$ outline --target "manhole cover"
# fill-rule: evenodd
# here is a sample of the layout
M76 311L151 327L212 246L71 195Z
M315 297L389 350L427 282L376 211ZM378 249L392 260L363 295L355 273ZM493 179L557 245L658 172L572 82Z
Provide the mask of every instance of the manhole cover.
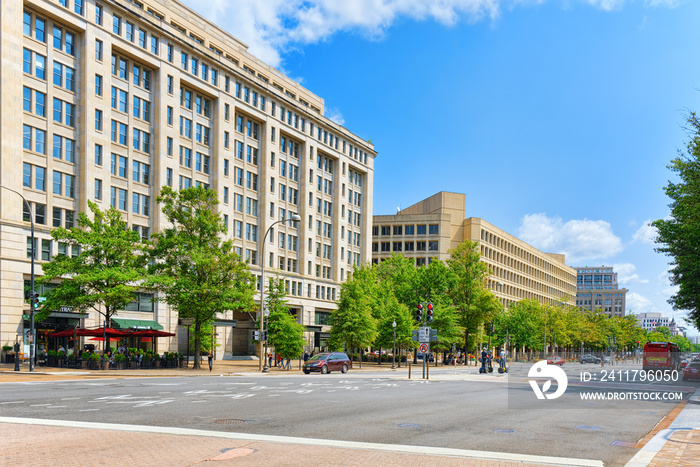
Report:
M579 425L575 428L586 430L599 430L603 429L601 427L584 425Z
M421 428L421 425L417 424L405 423L403 424L398 424L397 426L401 428Z
M508 429L495 429L494 432L499 433L514 433L518 432L516 430Z
M238 424L243 423L246 421L242 419L220 419L218 420L214 420L214 423L221 424Z

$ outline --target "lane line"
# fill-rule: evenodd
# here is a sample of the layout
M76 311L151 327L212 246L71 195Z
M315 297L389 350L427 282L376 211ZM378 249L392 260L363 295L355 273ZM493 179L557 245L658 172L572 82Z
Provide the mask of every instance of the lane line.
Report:
M129 432L142 432L164 434L206 437L309 446L317 446L390 452L444 456L500 461L588 467L603 467L603 462L598 460L567 458L471 450L450 448L374 443L294 437L271 435L223 432L171 427L164 427L152 426L59 420L6 417L0 417L0 423L6 423L105 430Z

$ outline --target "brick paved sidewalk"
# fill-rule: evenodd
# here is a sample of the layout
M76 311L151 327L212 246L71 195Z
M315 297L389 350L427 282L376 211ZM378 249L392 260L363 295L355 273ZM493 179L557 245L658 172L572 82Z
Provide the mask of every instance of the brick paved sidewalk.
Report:
M192 466L202 463L216 462L216 465L259 466L304 466L313 465L336 466L405 466L530 467L561 465L586 465L579 463L532 463L459 457L443 455L428 455L364 449L355 449L231 439L215 437L181 435L48 426L27 424L0 423L0 437L3 441L0 463L4 465L42 466L47 465L75 464L97 466L117 464L147 466Z

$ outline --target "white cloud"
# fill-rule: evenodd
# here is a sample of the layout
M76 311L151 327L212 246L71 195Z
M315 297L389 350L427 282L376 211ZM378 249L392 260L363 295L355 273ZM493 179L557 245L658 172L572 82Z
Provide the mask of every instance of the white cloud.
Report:
M551 253L562 253L566 255L566 263L572 265L579 265L586 260L600 260L611 257L622 251L623 247L620 239L612 232L610 224L606 221L580 220L572 220L565 222L560 218L551 218L544 214L531 214L523 217L519 230L519 238L543 251Z
M636 269L635 265L631 263L621 263L617 264L613 264L613 270L618 273L618 283L622 285L626 285L632 283L640 283L645 284L649 282L647 279L641 279L639 275L635 273Z
M636 314L648 312L658 312L658 311L651 301L645 297L637 293L633 292L628 292L626 295L626 307L629 312Z
M341 113L337 108L325 107L325 117L337 124L342 126L345 122L344 118Z
M632 243L655 244L654 239L657 237L658 233L657 229L651 225L650 220L648 220L643 223L643 225L634 233Z
M358 32L369 39L381 38L397 19L408 18L417 21L434 21L449 26L462 21L477 22L485 18L496 19L500 16L501 9L526 4L541 4L547 0L348 0L210 0L206 2L195 0L182 0L186 5L218 25L249 46L249 52L273 67L280 67L285 53L299 46L323 41L340 31ZM578 0L606 11L622 8L626 0ZM680 0L644 0L647 7L675 7Z

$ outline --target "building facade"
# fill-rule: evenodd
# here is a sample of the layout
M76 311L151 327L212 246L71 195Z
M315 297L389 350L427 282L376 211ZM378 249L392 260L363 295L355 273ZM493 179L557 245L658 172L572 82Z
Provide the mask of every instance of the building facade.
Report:
M576 305L580 307L591 311L600 310L605 314L609 316L624 316L626 312L626 294L629 290L619 286L616 272L614 272L612 267L577 267L577 284Z
M647 312L643 313L636 314L638 325L647 331L655 331L657 327L669 327L671 319L658 312Z
M566 265L564 255L544 253L480 218L465 218L466 208L466 194L440 192L393 215L373 215L372 240L372 262L377 263L389 257L395 252L415 260L416 266L424 266L437 259L444 261L449 258L449 251L466 240L479 243L482 262L488 265L491 274L486 284L506 307L525 299L534 299L544 303L572 303L576 289L574 269Z
M248 53L246 45L175 0L21 0L0 2L0 102L0 185L23 194L32 207L24 210L21 196L0 188L0 344L10 344L29 327L27 299L31 255L30 216L36 225L36 274L41 276L41 263L59 254L78 254L51 240L51 228L73 226L78 212L87 210L88 199L104 209L116 206L130 227L145 238L167 226L156 199L163 185L179 189L195 186L212 187L218 194L220 212L239 253L257 276L264 260L267 278L277 275L286 282L290 307L308 331L309 347L320 347L327 331L327 319L338 297L339 286L353 265L370 261L374 149L371 144L324 117L324 100ZM254 316L228 314L219 320L217 357L255 353L250 344ZM142 290L138 299L115 317L170 331L180 331L177 313L161 304L152 304L150 291ZM103 322L99 314L76 315L68 307L54 311L47 322L37 324L39 346L51 344L45 332L76 325L97 326ZM159 340L159 350L179 350L186 339L181 331L179 337ZM264 258L260 257L262 242L271 224L294 213L302 218L298 224L282 222L269 230Z

